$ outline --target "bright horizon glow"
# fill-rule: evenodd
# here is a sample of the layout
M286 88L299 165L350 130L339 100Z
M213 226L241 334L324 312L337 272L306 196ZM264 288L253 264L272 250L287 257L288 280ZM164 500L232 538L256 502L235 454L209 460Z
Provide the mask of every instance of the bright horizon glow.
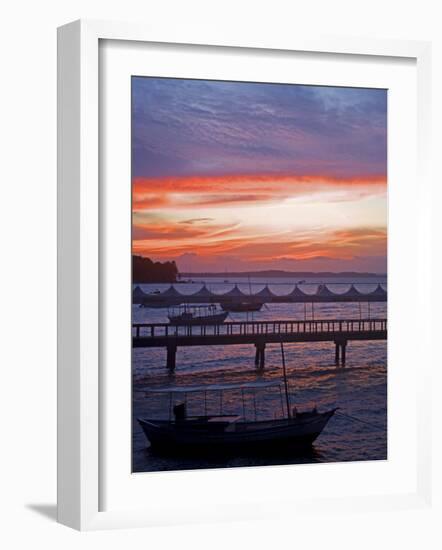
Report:
M387 217L386 179L386 92L381 90L364 90L307 86L250 84L141 78L133 78L133 252L160 261L175 260L180 271L239 271L273 269L297 271L386 271Z

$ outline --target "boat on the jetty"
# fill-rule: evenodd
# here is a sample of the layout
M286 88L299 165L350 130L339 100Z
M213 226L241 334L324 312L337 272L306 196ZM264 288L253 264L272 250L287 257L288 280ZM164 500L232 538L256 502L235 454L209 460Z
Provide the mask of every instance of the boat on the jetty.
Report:
M177 311L175 308L170 311L168 316L170 324L175 325L215 325L222 324L228 316L228 312L222 311L218 311L215 304L211 304L207 306L190 306L186 304L179 307Z
M283 358L286 405L282 418L257 421L255 404L255 421L246 420L243 389L281 385L280 381L260 382L249 384L236 384L230 385L222 384L196 388L186 387L158 390L157 391L169 393L185 393L185 398L189 392L200 391L206 392L214 390L223 392L228 389L241 389L243 398L243 416L219 414L208 415L206 410L204 415L191 416L187 414L186 400L173 407L174 419L162 420L146 418L138 418L139 423L153 450L161 452L198 453L229 452L233 450L260 452L271 452L282 447L287 449L309 447L321 433L337 409L335 408L319 413L315 407L312 411L298 412L290 403L285 365ZM204 400L207 408L206 393Z

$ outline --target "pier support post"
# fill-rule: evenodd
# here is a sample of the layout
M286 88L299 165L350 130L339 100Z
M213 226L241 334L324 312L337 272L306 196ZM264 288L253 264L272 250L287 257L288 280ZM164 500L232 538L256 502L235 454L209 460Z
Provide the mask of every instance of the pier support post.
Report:
M265 363L265 344L262 344L261 350L259 367L260 369L264 369Z
M344 367L345 366L346 360L346 351L347 341L344 341L341 345L342 349L342 354L341 363Z
M259 342L255 344L256 349L255 358L255 366L261 368L259 369L264 369L265 363L265 343L261 342Z
M167 347L167 368L172 371L174 371L176 367L176 356L177 346L173 344L169 344Z
M343 367L344 366L346 362L346 352L347 340L343 340L341 341L335 341L335 363L337 367L340 363Z
M338 365L339 365L340 353L340 346L339 342L335 342L335 364Z

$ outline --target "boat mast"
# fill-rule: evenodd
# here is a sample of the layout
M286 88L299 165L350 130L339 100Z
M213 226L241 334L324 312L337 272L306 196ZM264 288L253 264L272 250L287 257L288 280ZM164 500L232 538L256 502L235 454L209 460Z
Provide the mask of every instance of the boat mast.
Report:
M252 294L252 289L250 277L250 274L248 274L248 278L249 290L250 297ZM252 310L251 315L252 322L254 319L254 314ZM247 313L247 322L248 320L248 311ZM252 301L252 298L251 299Z
M282 358L283 370L283 374L285 391L287 410L288 418L291 419L290 403L289 399L288 386L287 375L286 370L285 357L283 344L282 339L280 343L281 349Z

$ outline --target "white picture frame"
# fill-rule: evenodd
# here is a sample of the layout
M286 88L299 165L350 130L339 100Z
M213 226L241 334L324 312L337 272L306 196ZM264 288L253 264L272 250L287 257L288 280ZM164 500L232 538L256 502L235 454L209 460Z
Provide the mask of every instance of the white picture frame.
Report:
M421 365L421 375L416 385L417 411L417 482L416 491L340 498L333 502L334 509L345 512L356 507L365 510L398 507L427 506L431 499L430 436L429 430L431 349L428 330L431 287L429 238L431 206L431 186L428 171L430 104L429 90L430 68L430 43L335 37L308 38L301 35L279 37L270 43L262 36L243 38L223 29L216 35L206 36L204 31L168 31L156 25L149 28L143 25L94 21L78 21L59 28L58 40L58 290L58 519L60 523L82 530L163 524L206 520L260 517L261 502L251 506L241 514L234 508L231 517L220 509L208 513L201 502L199 516L166 514L163 508L154 513L152 509L127 507L103 511L100 499L102 436L100 432L100 374L102 368L99 345L101 334L100 303L104 297L101 285L101 258L100 213L102 208L99 167L100 144L99 135L99 49L101 40L188 45L201 45L265 51L325 53L337 55L409 58L416 62L417 80L417 152L419 185L416 189L418 204L418 249L420 290L417 304L423 320L420 329L420 346L426 347L427 361ZM330 499L319 498L302 502L305 513L330 506ZM299 510L281 490L281 499L286 510ZM205 479L215 473L204 472Z

